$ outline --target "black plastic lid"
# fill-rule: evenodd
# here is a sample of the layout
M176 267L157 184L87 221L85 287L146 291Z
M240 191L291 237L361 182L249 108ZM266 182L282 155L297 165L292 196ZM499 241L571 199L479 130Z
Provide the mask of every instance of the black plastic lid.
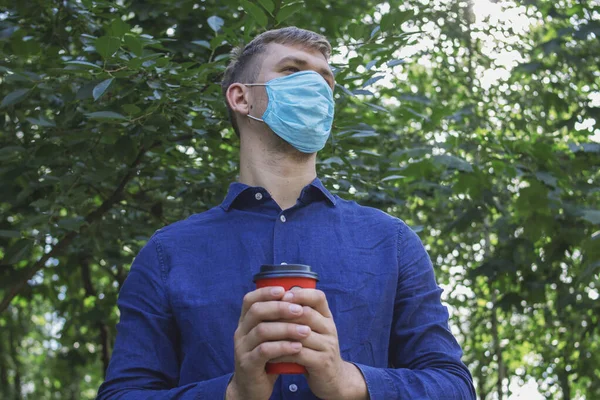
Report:
M254 275L253 279L254 283L258 280L263 279L273 278L292 277L311 278L318 281L318 274L311 271L311 266L300 264L292 264L272 265L266 264L261 266L260 272Z

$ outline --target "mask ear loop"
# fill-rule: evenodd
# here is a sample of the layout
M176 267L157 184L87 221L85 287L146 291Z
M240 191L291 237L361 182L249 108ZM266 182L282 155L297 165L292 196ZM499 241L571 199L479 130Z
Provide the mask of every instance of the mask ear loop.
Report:
M248 112L247 117L248 117L252 119L257 121L265 123L264 122L264 120L260 118L255 117L249 114ZM256 86L268 86L265 84L260 84L256 83L258 84L245 84L243 85L251 87Z
M247 114L247 118L248 117L252 119L257 121L265 123L264 122L264 120L253 116L249 114Z

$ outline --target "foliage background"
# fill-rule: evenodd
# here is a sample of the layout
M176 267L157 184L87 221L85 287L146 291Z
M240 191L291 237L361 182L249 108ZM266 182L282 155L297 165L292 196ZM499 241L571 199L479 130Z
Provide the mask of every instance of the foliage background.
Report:
M533 383L546 399L600 398L600 304L598 297L600 265L600 189L598 184L600 161L600 14L595 0L464 1L280 0L174 0L66 1L30 0L0 4L0 345L0 396L4 399L92 399L103 378L115 335L117 295L133 257L157 228L219 204L236 175L238 142L228 123L218 84L231 48L272 27L294 25L325 33L337 50L335 57L337 115L332 142L319 156L319 173L326 185L339 196L384 210L407 221L421 235L433 259L452 317L452 329L461 341L481 399L505 399L524 385ZM493 6L511 12L501 21L494 13L481 21L475 8ZM510 15L526 15L528 29L520 29ZM512 51L513 62L503 66L497 55ZM485 80L490 73L499 79Z

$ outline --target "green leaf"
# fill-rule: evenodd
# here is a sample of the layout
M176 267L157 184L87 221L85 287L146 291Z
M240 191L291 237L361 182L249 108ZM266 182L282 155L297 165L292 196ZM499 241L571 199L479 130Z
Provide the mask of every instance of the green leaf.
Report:
M351 38L362 41L364 39L365 29L367 28L364 24L360 23L356 23L352 22L354 23L349 24L347 30L347 31Z
M273 12L275 8L274 3L270 0L258 0L258 1L263 7L264 8L272 15Z
M131 30L131 27L119 17L120 18L115 18L112 22L108 30L110 36L113 36L121 38L127 33Z
M8 230L0 230L0 237L11 238L19 238L22 236L20 231Z
M29 93L30 89L19 89L17 90L12 92L5 96L1 103L0 104L0 108L2 108L10 106L16 104L25 98L25 96Z
M438 165L442 165L446 167L456 169L465 172L473 172L473 169L470 163L456 156L445 154L440 155L435 155L432 160L434 164Z
M600 153L600 143L584 143L582 146L582 148L584 152L591 152Z
M367 102L363 103L365 104L371 108L377 111L380 111L388 113L390 112L385 108L381 106L371 103Z
M396 30L401 29L401 24L413 17L414 13L412 10L405 11L391 10L390 12L382 16L380 23L381 30L386 33L392 33Z
M14 264L26 258L28 254L33 246L33 241L26 239L21 239L11 246L6 252L3 262L10 264Z
M331 157L327 159L326 159L321 162L323 164L329 165L334 164L343 165L344 163L341 159L340 157Z
M168 58L164 57L165 58L161 58L156 61L156 65L160 68L163 68L168 65L169 61L170 61Z
M410 227L415 233L419 233L423 231L424 227L423 225L415 225Z
M541 171L535 174L536 177L542 182L551 187L557 187L557 178L547 172Z
M128 119L124 116L118 113L110 111L98 111L100 112L95 112L86 114L89 118L99 120L126 120Z
M304 8L304 4L303 2L299 2L297 3L293 3L281 8L276 17L277 23L280 24L287 19L292 15L297 12Z
M41 115L38 119L30 117L26 118L26 120L32 124L44 127L56 127L56 123L53 121L51 121L42 116Z
M368 90L362 89L357 89L352 91L352 93L355 95L360 95L373 96L374 94L374 93Z
M103 81L94 87L93 92L93 97L96 102L102 95L103 95L110 85L114 79L115 78L110 78Z
M336 83L335 85L336 87L341 89L344 93L351 97L352 97L356 96L347 88L343 85L339 84Z
M114 150L115 148L114 154L116 155L116 159L120 161L128 163L132 161L135 157L137 152L136 153L135 145L131 137L127 135L119 137L119 140L115 144Z
M132 70L137 70L141 68L144 61L140 58L131 58L133 59L129 60L127 64L129 68L134 69Z
M209 42L205 40L195 40L197 41L193 41L190 43L204 47L210 50L211 48L211 46Z
M122 106L122 108L127 114L132 115L136 115L140 113L141 111L141 109L137 106L134 104L126 104Z
M407 94L403 94L398 97L399 99L404 101L415 102L426 105L430 105L432 102L430 99L425 96L419 95Z
M371 70L379 61L379 59L375 58L377 59L372 60L368 63L367 64L365 68L368 70Z
M597 269L600 269L600 260L594 262L590 262L582 273L577 280L577 284L578 284L585 281L594 274Z
M600 153L600 143L584 143L580 145L573 143L569 143L569 147L572 151L576 153L581 151L589 153L590 152Z
M388 32L393 26L393 19L392 15L388 13L389 14L382 15L380 23L380 27L383 32Z
M116 53L120 46L121 41L118 37L106 36L102 36L95 41L95 46L96 50L104 59L108 59L112 57Z
M132 35L128 34L124 35L124 40L125 44L130 51L137 56L142 56L143 52L144 43L136 37Z
M380 135L377 132L373 131L368 131L364 130L362 131L357 131L357 132L352 134L350 137L359 139L361 138L376 137Z
M96 69L102 70L102 67L92 63L86 61L74 60L73 61L69 61L65 62L65 64L83 66L90 67Z
M264 27L268 24L268 19L264 12L260 8L254 4L246 0L241 0L240 3L243 8L260 26Z
M380 80L385 78L385 76L381 75L377 75L379 76L374 76L367 80L362 86L363 89L379 81Z
M0 161L5 161L10 160L17 157L20 154L26 152L25 148L21 146L3 146L5 147L0 147Z
M229 53L223 53L225 54L220 54L214 58L214 61L217 62L223 60L229 59L231 56L231 54Z
M392 67L406 63L406 60L402 59L397 59L399 60L392 60L387 62L387 66L390 67Z
M378 24L371 32L369 38L369 40L373 39L374 36L378 34L381 30L381 26L379 25Z
M530 62L528 63L523 63L517 66L515 70L521 70L530 73L532 73L536 71L543 66L543 64L539 62Z
M83 100L94 97L93 96L93 90L95 86L100 82L96 81L91 81L84 83L78 90L76 95L76 99L79 100Z
M587 209L589 210L583 210L582 213L581 217L587 221L595 225L599 225L600 223L600 210L591 210Z
M224 24L224 20L221 18L217 16L210 16L207 21L212 30L216 33L221 29Z
M78 230L81 226L85 224L85 220L84 217L79 216L77 217L69 218L65 218L60 220L57 225L62 228L68 230L74 231Z
M393 180L397 180L405 178L405 176L399 175L391 175L382 179L381 182L384 182Z

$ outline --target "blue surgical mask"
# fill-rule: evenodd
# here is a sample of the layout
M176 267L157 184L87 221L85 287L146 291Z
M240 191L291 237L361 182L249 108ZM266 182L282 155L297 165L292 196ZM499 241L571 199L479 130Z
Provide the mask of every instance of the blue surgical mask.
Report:
M313 71L304 71L273 79L263 84L246 84L246 86L265 86L268 97L268 105L261 119L248 114L249 118L263 122L268 126L279 136L302 153L314 153L323 149L330 134L334 115L334 102L332 89L321 75Z

